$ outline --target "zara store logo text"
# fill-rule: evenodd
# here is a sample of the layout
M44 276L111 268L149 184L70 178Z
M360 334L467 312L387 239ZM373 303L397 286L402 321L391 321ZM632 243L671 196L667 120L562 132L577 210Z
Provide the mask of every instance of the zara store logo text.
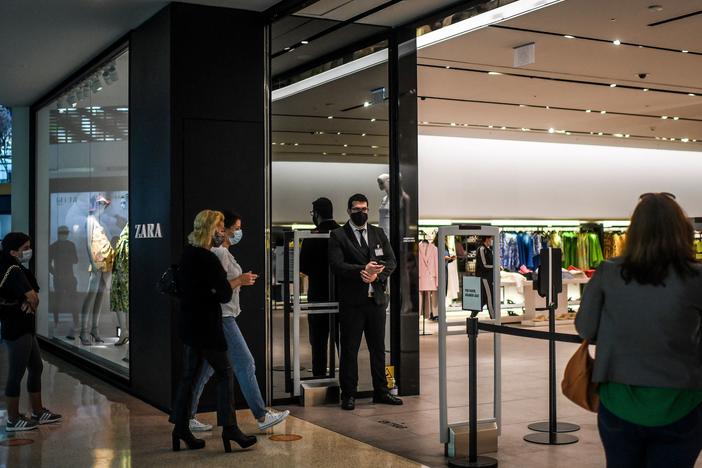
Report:
M163 238L160 223L149 223L147 224L135 224L135 232L134 239Z

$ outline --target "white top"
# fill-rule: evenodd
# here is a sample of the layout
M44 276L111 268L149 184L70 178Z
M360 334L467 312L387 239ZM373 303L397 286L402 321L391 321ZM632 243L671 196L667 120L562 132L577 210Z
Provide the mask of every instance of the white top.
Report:
M242 275L243 271L241 267L226 247L221 246L211 248L211 250L219 259L227 275L227 280L232 280ZM240 287L233 288L232 300L225 304L221 304L222 314L223 317L237 317L241 312L239 295L240 291Z

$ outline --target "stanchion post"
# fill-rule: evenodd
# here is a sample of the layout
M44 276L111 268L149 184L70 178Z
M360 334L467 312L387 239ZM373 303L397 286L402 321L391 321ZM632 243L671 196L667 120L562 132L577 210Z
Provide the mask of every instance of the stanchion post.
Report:
M468 452L468 460L455 458L449 460L448 464L450 467L467 468L490 468L497 467L498 463L496 459L490 457L478 456L477 437L478 432L477 401L477 351L478 319L475 317L468 317L466 321L469 349L469 354L468 361L469 367L468 371L469 375L469 429Z

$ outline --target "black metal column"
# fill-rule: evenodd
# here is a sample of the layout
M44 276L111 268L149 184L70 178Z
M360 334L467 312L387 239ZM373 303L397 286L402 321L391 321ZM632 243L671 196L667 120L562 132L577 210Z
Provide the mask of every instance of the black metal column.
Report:
M413 28L401 29L391 32L389 52L389 112L390 146L391 202L391 243L397 258L398 266L391 280L391 362L395 367L396 379L400 395L419 395L419 301L417 255L418 196L417 117L417 75L416 32Z

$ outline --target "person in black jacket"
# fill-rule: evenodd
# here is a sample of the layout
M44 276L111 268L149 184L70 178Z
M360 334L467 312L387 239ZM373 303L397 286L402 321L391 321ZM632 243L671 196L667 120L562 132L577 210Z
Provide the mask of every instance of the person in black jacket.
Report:
M493 296L494 284L494 258L492 248L493 237L485 236L482 240L481 244L478 248L476 254L476 276L480 277L481 287L481 310L486 304L488 307L488 311L491 318L494 318ZM476 317L479 311L471 311L471 317Z
M328 239L305 239L302 244L300 255L300 271L309 277L308 302L329 302L329 280ZM314 377L322 377L327 375L327 349L330 332L330 314L308 314L309 339L312 353L312 368ZM314 201L311 213L316 229L311 233L328 233L340 227L338 223L333 219L333 204L328 198L321 197ZM338 344L338 328L334 333L334 341Z
M32 272L22 265L32 258L32 250L29 236L19 232L11 232L4 237L0 254L0 317L2 338L7 344L9 365L5 392L8 416L6 423L6 432L26 431L36 429L38 425L58 422L62 419L61 415L55 414L43 407L41 395L41 377L43 366L40 350L36 337L35 315L39 304L38 283ZM19 413L19 406L21 382L26 371L28 373L27 386L33 412L30 419Z
M364 333L369 351L374 392L373 402L401 406L402 400L392 395L388 391L385 375L385 315L387 300L385 288L388 278L396 266L396 260L388 239L381 228L368 224L368 200L363 194L355 194L348 200L348 212L350 219L344 226L331 232L328 247L329 261L336 280L337 298L339 302L341 327L340 376L343 410L354 410L358 379L357 359L361 338Z
M193 231L188 237L188 244L184 249L179 267L177 279L181 300L180 336L184 344L184 355L182 376L177 391L171 421L175 423L172 435L173 451L180 450L180 439L191 449L202 449L205 445L204 440L195 438L189 428L190 409L195 378L204 360L214 369L217 380L217 413L218 425L223 426L222 435L223 444L226 452L231 452L230 440L234 441L244 449L256 443L256 438L242 433L237 425L234 394L233 372L226 353L227 347L222 324L221 304L229 302L232 296L232 281L227 280L225 271L216 255L210 251L211 246L220 246L224 239L224 215L217 211L203 210L195 218Z

